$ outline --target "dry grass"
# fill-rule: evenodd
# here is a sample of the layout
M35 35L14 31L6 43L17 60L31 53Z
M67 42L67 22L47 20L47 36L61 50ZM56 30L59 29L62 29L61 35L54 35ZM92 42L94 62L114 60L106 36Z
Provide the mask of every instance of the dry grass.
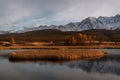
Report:
M89 59L87 58L91 59L94 58L98 58L102 57L106 55L105 52L101 51L89 50L74 50L68 49L64 50L65 49L61 50L34 50L26 51L18 52L14 52L9 55L9 60L13 61L17 61L30 60L41 60L56 61L67 61L72 60L85 59Z
M116 46L106 46L108 45L104 46L106 45L94 46L25 46L15 45L13 46L6 46L8 47L4 46L0 46L0 50L4 50L13 49L59 49L63 48L68 49L120 49L120 46L114 45Z

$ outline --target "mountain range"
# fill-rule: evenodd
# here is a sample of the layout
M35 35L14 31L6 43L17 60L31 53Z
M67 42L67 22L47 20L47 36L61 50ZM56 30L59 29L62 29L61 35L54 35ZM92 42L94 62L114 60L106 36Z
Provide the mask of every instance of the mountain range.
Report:
M49 26L45 25L41 25L37 27L34 27L30 28L26 27L22 30L16 31L16 33L21 33L31 31L37 30L48 29L56 29L64 31L80 31L92 29L104 29L111 30L120 29L120 16L118 13L117 15L109 17L105 17L101 16L97 18L93 17L89 17L85 19L80 22L72 22L65 25L57 25L59 26L55 25L51 25Z
M38 30L51 29L57 29L63 31L80 31L92 29L102 29L111 30L120 29L120 16L118 13L117 15L109 17L105 17L101 16L97 18L93 17L89 17L79 22L72 22L65 25L51 25L49 26L45 25L41 25L37 27L33 27L29 28L30 27L24 27L24 29L23 30L13 31L15 30L9 31L0 31L0 34L16 33L22 33L32 31Z

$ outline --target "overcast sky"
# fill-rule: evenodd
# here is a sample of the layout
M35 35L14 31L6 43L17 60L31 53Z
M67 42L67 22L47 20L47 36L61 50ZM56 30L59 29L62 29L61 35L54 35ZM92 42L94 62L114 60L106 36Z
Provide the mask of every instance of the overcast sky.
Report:
M23 29L23 27L31 27L44 24L50 25L53 24L57 25L62 24L66 24L69 22L76 22L81 21L81 20L90 16L94 17L103 16L113 16L117 14L120 14L120 0L0 0L0 31L3 30L16 30Z

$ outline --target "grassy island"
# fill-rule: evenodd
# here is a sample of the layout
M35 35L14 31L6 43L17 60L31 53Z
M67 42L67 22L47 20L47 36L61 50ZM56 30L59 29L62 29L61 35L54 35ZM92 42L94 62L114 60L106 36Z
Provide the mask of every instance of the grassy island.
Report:
M68 61L73 60L88 59L94 59L104 57L106 54L107 53L103 51L89 50L76 50L68 49L64 50L60 49L58 50L35 50L25 51L17 52L13 52L10 54L9 55L9 60L12 61L18 61L33 60L39 60L54 61Z

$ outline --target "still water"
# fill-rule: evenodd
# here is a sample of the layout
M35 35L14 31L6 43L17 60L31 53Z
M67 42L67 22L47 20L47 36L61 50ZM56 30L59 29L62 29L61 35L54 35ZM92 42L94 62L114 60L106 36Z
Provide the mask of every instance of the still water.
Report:
M0 51L0 80L120 80L120 49L101 49L108 52L110 54L107 57L99 60L87 61L84 60L76 61L61 63L41 62L10 62L7 56L9 53L13 51L14 50L4 50Z

